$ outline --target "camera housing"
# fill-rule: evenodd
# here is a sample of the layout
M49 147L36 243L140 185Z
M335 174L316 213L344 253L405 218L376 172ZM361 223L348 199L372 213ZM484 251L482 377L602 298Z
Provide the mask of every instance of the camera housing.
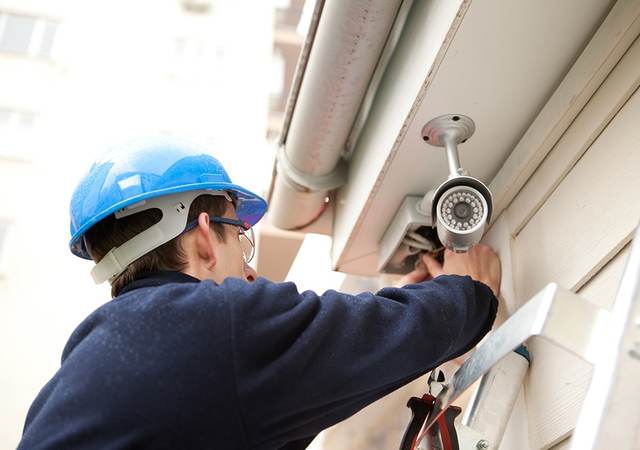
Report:
M439 186L433 195L431 215L432 221L432 226L436 228L438 237L445 247L455 252L465 252L475 245L479 243L490 220L492 211L492 197L490 191L481 181L469 176L458 176L449 179Z

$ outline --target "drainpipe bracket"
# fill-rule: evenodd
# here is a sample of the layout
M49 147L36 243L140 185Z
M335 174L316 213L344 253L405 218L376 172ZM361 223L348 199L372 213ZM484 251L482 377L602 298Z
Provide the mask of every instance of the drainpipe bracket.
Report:
M330 191L338 188L347 183L347 162L341 159L332 172L325 175L314 175L303 172L294 167L288 159L284 150L284 146L280 146L278 150L276 158L277 162L277 172L282 175L293 184L312 191Z

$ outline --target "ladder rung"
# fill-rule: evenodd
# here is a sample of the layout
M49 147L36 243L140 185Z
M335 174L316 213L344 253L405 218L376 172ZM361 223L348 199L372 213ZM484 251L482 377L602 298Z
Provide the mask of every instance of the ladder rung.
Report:
M465 391L493 366L508 354L532 336L540 336L590 362L594 362L601 345L598 338L609 323L610 315L608 311L599 307L552 282L525 304L488 337L454 375L450 383L441 391L436 400L433 413L423 429L428 429L445 410Z

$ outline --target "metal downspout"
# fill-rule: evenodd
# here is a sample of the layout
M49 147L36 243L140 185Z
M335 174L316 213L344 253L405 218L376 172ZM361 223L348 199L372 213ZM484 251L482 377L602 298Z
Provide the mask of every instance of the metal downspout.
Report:
M402 0L319 0L316 5L309 33L301 54L287 107L270 198L270 221L277 227L292 230L304 228L321 216L327 205L329 192L346 183L347 170L344 158L355 142L353 129L354 123L362 125L368 111L366 98L373 95L390 54L395 46L399 32L391 33L392 29L402 29L394 24L401 15L404 23L409 1L401 8Z

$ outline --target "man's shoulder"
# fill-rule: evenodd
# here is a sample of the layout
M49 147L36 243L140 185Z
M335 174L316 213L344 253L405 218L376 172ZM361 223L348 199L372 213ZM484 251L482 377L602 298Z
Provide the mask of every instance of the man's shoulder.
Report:
M188 308L210 303L225 301L224 291L217 285L209 280L193 283L168 283L157 286L142 287L125 293L102 306L107 310L126 311L135 312L139 311L143 313L149 310L168 308Z
M79 324L71 335L63 352L63 361L73 349L83 345L100 346L104 343L115 346L119 343L128 347L150 341L158 343L173 339L172 336L183 335L194 333L210 333L214 330L221 331L229 315L228 301L223 289L210 282L204 281L199 283L172 284L136 289L113 299L98 308Z

